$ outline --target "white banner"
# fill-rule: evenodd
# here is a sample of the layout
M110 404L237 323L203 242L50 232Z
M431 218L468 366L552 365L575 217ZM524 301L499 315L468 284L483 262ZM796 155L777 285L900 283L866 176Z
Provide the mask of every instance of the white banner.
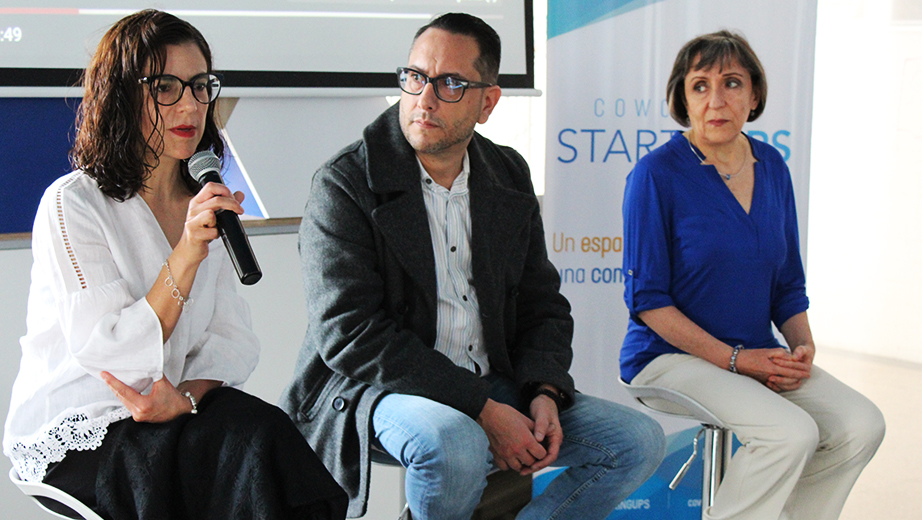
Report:
M768 82L767 110L756 122L745 124L743 132L774 145L786 160L793 176L800 224L802 251L805 255L816 14L816 0L625 0L619 1L549 0L548 18L547 157L544 209L547 246L563 280L562 290L572 303L575 325L573 373L580 391L622 402L629 400L618 385L620 346L629 320L623 299L621 207L626 176L641 157L667 141L681 127L671 119L665 97L667 80L679 48L695 36L725 28L743 34L748 40L764 65Z

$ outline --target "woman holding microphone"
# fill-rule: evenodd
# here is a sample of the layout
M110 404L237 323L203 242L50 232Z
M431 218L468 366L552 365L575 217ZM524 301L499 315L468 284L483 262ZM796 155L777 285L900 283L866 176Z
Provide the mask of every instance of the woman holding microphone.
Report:
M242 195L213 182L201 188L188 174L186 160L197 151L212 150L221 157L223 146L215 120L215 102L221 89L221 76L213 71L209 46L196 28L168 13L147 9L120 20L104 35L84 75L85 96L78 114L78 130L71 158L78 169L54 182L45 192L34 223L32 282L28 304L28 332L21 340L23 354L4 434L4 451L23 480L41 481L66 491L106 518L184 518L323 519L344 517L346 498L283 411L238 390L256 366L260 345L251 329L248 305L235 293L235 273L214 226L216 211L241 212Z

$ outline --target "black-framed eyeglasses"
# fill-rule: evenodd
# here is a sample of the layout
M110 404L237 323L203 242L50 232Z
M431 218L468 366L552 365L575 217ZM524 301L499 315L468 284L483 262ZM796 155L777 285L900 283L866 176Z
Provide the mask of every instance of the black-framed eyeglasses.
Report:
M140 78L139 83L148 85L152 97L160 106L170 106L179 102L183 95L186 87L189 87L196 101L203 104L209 104L217 99L220 92L223 75L214 73L203 73L195 76L188 81L184 81L175 76L167 74Z
M432 84L437 98L448 103L457 103L463 98L465 91L469 88L486 88L494 86L495 84L472 81L463 79L450 75L444 75L432 78L421 72L407 67L397 68L398 83L401 90L412 95L420 95L427 84Z

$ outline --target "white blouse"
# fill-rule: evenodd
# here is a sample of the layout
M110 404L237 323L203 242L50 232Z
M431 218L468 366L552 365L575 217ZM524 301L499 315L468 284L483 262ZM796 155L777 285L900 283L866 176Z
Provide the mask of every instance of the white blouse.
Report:
M32 235L33 263L27 313L27 334L21 338L22 357L5 426L3 449L24 481L41 481L49 464L63 460L66 451L99 448L109 424L131 416L98 375L103 369L144 394L163 376L175 385L187 380L206 379L223 381L226 385L241 386L258 363L259 343L251 328L249 306L235 291L237 279L221 239L211 242L207 258L200 264L190 293L193 303L185 307L170 339L164 344L159 319L145 298L172 250L154 215L139 195L120 203L102 194L94 179L79 171L61 177L45 191L37 212Z

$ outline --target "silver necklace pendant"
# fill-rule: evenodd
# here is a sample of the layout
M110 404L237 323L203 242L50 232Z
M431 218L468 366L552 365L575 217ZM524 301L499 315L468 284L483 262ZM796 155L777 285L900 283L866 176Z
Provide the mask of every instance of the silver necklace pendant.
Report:
M716 165L712 165L718 174L725 182L729 182L732 178L738 175L742 172L747 162L745 156L744 159L739 170L735 173L731 174L721 172L717 169ZM687 141L689 145L690 149L693 153L699 160L702 165L704 164L706 159L700 155L692 144L690 140Z

